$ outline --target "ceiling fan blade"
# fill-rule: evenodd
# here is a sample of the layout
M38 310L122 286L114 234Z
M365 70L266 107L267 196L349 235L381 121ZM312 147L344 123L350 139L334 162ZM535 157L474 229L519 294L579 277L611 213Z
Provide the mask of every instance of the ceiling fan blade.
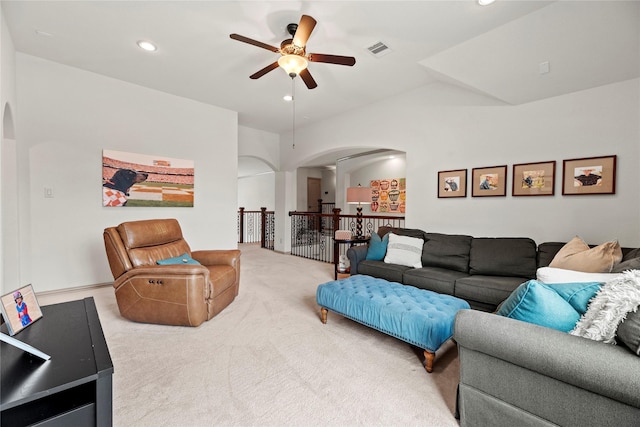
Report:
M308 15L302 15L296 31L293 37L293 44L299 47L305 47L308 39L315 26L317 22L315 19Z
M230 38L239 41L253 45L259 47L269 50L273 52L277 53L281 52L279 48L254 40L244 36L237 34L233 33L235 34L230 34Z
M316 82L311 75L309 71L305 67L299 74L299 75L307 87L309 89L313 89L317 87L317 83Z
M312 62L318 62L336 64L340 65L353 66L356 61L354 57L342 56L336 55L320 54L314 53L308 55L308 60Z
M275 69L279 66L277 61L260 70L250 76L251 79L257 79L261 77L271 71Z

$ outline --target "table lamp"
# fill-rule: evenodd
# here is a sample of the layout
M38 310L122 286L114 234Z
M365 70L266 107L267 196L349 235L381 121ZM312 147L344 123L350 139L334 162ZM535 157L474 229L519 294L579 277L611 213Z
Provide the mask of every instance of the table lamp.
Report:
M362 187L360 184L356 187L351 187L347 188L347 192L346 197L348 204L357 204L356 225L356 239L363 239L362 226L362 208L361 203L371 203L371 191L369 187Z

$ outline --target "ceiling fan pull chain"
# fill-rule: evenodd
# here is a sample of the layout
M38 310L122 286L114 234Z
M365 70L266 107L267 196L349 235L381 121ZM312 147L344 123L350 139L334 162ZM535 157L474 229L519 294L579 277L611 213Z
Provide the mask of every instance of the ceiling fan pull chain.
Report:
M293 111L292 118L292 149L295 149L295 114L296 110L295 106L296 102L295 89L295 80L294 82L295 75L291 77L292 85L292 107Z

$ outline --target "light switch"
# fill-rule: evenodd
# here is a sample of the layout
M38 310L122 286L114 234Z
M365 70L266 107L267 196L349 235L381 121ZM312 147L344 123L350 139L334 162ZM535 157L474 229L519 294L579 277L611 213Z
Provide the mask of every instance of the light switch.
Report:
M546 62L541 62L539 65L539 73L541 74L545 74L550 72L550 65L549 61L544 61Z
M53 189L51 188L45 187L44 190L44 197L47 198L53 198L54 196Z

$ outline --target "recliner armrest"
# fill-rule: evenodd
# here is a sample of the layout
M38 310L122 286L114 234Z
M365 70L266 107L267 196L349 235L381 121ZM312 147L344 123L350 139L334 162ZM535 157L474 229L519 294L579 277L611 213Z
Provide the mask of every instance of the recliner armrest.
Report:
M231 250L198 250L191 253L192 257L203 265L229 265L239 270L239 266L241 251L236 249Z

